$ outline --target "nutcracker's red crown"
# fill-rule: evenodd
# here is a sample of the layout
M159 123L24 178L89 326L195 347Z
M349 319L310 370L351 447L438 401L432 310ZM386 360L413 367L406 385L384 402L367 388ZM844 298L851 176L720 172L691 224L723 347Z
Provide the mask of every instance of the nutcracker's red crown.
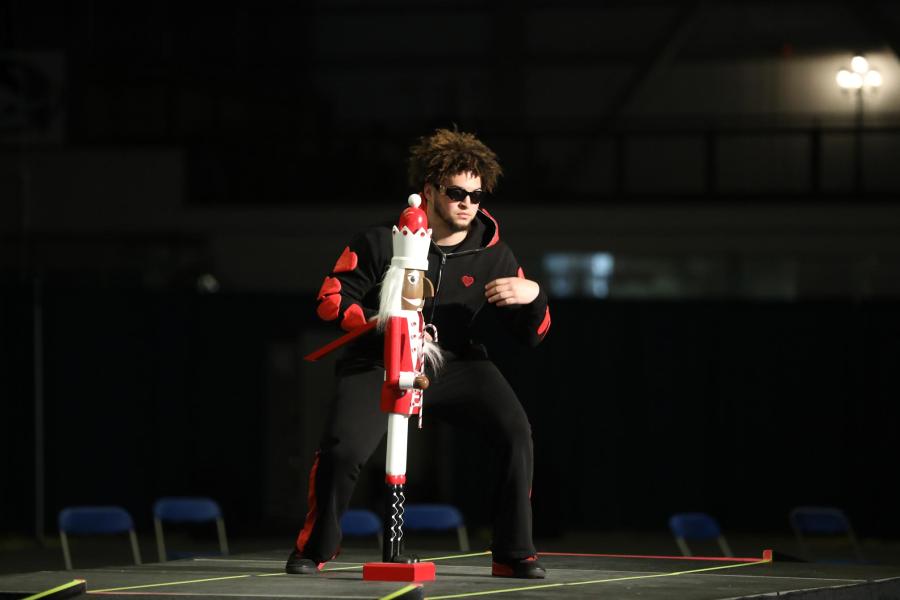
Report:
M390 265L406 269L415 269L427 271L428 267L427 257L431 239L432 230L428 228L428 222L426 212L420 208L421 200L419 194L411 194L408 199L409 207L402 212L397 225L392 228L393 256Z

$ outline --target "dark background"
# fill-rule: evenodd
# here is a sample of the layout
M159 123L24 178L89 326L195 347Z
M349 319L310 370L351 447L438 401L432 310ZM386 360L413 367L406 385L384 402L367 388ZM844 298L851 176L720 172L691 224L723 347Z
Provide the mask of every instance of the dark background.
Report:
M535 533L543 541L578 532L663 531L672 512L703 509L716 515L727 532L785 532L789 508L805 503L844 507L862 538L900 538L896 479L900 338L900 174L900 11L894 2L556 2L6 2L0 4L0 383L2 480L0 534L54 536L56 512L71 504L122 504L149 533L151 502L161 495L210 495L222 503L232 536L280 535L288 548L305 512L306 477L330 392L330 363L306 365L301 356L338 334L315 318L315 291L354 230L397 213L409 191L405 178L406 149L420 136L453 124L476 133L499 154L506 174L490 208L527 272L550 290L553 327L535 352L512 346L490 323L482 323L494 356L530 414L536 446ZM474 530L488 525L483 440L428 422L412 439L410 499L456 503ZM878 92L842 93L833 77L858 52L885 76ZM380 449L360 483L354 506L378 507ZM611 275L591 272L590 257L599 251L616 262ZM574 256L562 272L546 255Z

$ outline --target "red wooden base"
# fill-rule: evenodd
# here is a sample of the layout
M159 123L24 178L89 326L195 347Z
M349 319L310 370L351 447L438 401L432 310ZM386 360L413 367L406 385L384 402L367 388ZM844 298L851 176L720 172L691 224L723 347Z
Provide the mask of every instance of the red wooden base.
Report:
M394 563L375 562L371 563L365 563L363 567L363 580L388 581L408 581L415 582L435 580L435 564L432 562L423 562L406 564L404 563Z

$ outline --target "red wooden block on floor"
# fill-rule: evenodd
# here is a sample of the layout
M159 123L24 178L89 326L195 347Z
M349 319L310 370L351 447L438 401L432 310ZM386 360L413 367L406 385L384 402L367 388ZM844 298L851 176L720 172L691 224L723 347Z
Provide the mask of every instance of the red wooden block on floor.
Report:
M408 581L412 582L429 581L435 581L435 564L432 562L423 562L407 564L401 563L394 563L375 562L363 564L363 580L388 581Z

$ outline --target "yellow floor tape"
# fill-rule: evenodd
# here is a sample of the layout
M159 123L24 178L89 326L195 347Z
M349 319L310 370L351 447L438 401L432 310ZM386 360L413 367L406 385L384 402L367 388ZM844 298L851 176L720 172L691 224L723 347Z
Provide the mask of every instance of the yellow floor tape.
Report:
M113 592L147 588L196 583L243 578L248 578L253 576L253 574L245 574L243 575L221 577L201 579L160 583L121 587L96 590L88 590L88 593L108 593Z
M81 579L75 579L75 580L48 590L23 598L22 600L37 600L60 592L71 588L84 585L85 580Z
M420 587L419 585L412 584L404 587L386 596L381 597L377 600L392 600Z

